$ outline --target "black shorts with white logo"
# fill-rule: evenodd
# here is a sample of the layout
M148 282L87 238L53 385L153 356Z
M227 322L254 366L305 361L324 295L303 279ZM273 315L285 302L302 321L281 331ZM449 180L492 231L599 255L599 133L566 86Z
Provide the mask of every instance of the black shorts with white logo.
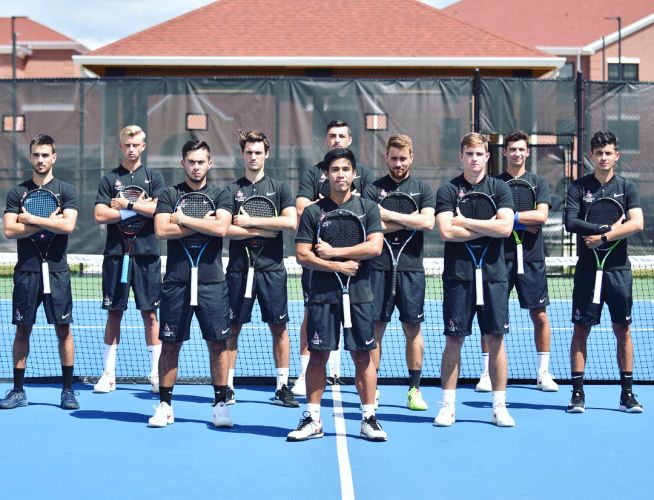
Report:
M228 294L225 282L202 284L198 284L198 306L190 306L190 284L175 282L164 282L162 286L160 314L160 324L159 339L163 342L183 342L190 339L191 322L194 314L197 318L203 339L209 341L223 341L230 337Z
M41 272L32 272L16 271L13 276L12 317L12 325L31 326L36 322L36 316L39 305L43 303L44 310L48 324L62 325L73 323L72 311L73 306L70 275L69 271L53 272L49 273L51 294L43 294L42 277Z
M146 311L156 310L159 306L161 287L161 264L159 256L131 256L129 260L128 282L124 284L120 282L123 256L105 256L103 260L102 273L103 309L125 311L128 305L130 287L132 289L137 309Z
M279 271L255 272L252 293L253 297L249 299L244 298L247 275L247 272L231 272L226 274L226 281L229 292L229 297L231 324L245 324L251 322L251 315L255 299L258 300L263 322L270 324L286 324L289 320L287 302L287 275L286 270Z
M449 336L469 336L472 332L472 325L473 319L477 314L479 327L482 334L487 335L503 335L509 332L508 303L508 282L483 282L484 306L476 306L475 283L471 281L443 280L443 292L444 296L443 305L444 335Z
M424 321L425 272L409 271L397 271L396 296L391 296L392 282L392 271L370 270L370 277L371 286L374 298L375 310L375 321L390 322L393 312L396 306L399 312L399 320L404 323L417 324Z
M330 351L337 350L339 345L342 319L342 303L332 304L310 302L308 306L308 317L307 330L308 350L313 351ZM374 308L374 303L362 303L358 304L351 304L351 310L352 328L344 329L344 348L349 351L369 351L375 349L376 345L375 341L373 316Z
M630 269L623 270L608 270L603 272L602 286L599 304L592 304L595 280L595 273L587 273L579 272L575 273L572 308L572 323L582 325L596 325L600 323L602 309L605 302L608 306L612 323L628 326L632 321L632 307L633 303L632 286L632 273Z
M515 285L519 300L520 307L524 309L538 309L547 307L550 302L549 298L545 261L528 262L524 262L524 274L517 274L517 263L512 260L506 262L507 272L509 283L509 294Z

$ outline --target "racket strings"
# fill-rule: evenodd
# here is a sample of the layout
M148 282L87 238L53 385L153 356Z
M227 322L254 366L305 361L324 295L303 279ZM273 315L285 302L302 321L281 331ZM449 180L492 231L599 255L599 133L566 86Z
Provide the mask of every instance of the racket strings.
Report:
M480 220L488 220L496 215L496 208L489 198L479 196L481 197L465 197L460 201L459 206L460 210L464 217Z
M328 243L333 247L340 248L355 246L365 241L365 232L358 219L350 217L329 217L322 221L319 234L320 239Z
M136 202L139 198L145 191L141 188L137 186L126 186L121 192L123 197L132 203Z
M407 196L387 196L383 201L382 199L381 205L384 209L395 212L405 214L409 214L413 213L418 209L413 199Z
M178 201L177 205L185 216L195 218L203 218L209 213L214 211L214 206L212 200L207 196L201 193L191 193L182 196ZM182 243L189 249L195 249L200 248L211 238L207 235L202 233L195 233L181 239Z
M619 221L623 216L623 212L618 204L608 200L600 200L590 205L585 221L596 224L607 224L611 225Z
M27 195L23 202L23 206L29 214L40 217L49 217L58 208L58 204L56 198L48 192L42 191L35 191Z
M529 186L516 184L510 186L512 196L514 205L517 212L522 212L534 209L535 199L532 189Z
M276 216L276 211L274 206L271 201L266 198L260 198L256 199L250 199L245 201L240 209L251 217L259 217L270 218Z

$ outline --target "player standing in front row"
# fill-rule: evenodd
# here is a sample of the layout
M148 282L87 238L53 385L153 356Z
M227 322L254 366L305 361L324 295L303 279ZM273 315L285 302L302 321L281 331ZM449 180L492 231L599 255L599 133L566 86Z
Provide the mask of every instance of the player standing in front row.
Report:
M97 224L106 224L107 232L102 271L103 309L108 311L104 336L103 373L94 387L95 393L108 393L116 390L115 379L117 351L121 333L120 328L123 315L128 306L130 286L133 290L136 307L140 310L145 329L145 340L150 363L149 377L152 392L158 392L157 368L161 345L158 339L159 327L157 318L161 281L161 272L159 244L154 233L153 218L158 196L165 186L161 173L144 165L140 159L146 147L145 134L141 128L131 124L119 131L120 147L123 157L120 165L101 179L96 200L94 215ZM118 229L122 221L134 220L138 218L145 218L142 228L135 236L123 237ZM125 187L130 191L135 187L144 193L134 201L125 196ZM128 260L124 261L123 254L128 254Z
M375 181L366 188L363 197L378 203L386 242L381 256L370 260L370 277L375 303L375 336L377 347L373 352L373 360L378 371L381 361L383 336L394 309L398 308L401 322L406 341L406 360L409 376L409 390L407 396L408 409L419 411L427 410L428 406L419 390L424 352L424 342L420 326L424 319L425 272L423 262L424 231L431 231L434 226L434 212L435 200L433 191L429 185L410 175L414 156L412 139L405 135L394 135L388 139L386 158L389 174ZM397 258L395 291L392 286L394 272L392 259ZM401 207L411 206L402 212L396 209ZM390 204L395 197L398 203ZM404 198L400 192L410 198Z
M172 403L172 392L176 378L180 351L183 343L190 339L191 320L195 314L209 351L211 378L215 396L213 414L213 422L216 427L232 427L232 423L226 403L228 367L229 360L226 349L226 340L230 337L228 293L222 266L222 238L226 235L231 219L231 202L228 192L207 183L207 174L212 165L209 146L203 141L188 141L182 148L182 163L186 176L185 182L165 189L159 198L155 216L155 229L157 238L167 240L167 267L162 286L160 339L162 343L162 351L159 363L160 403L149 423L149 427L164 427L174 422ZM197 306L192 305L194 272L185 251L192 255L197 272ZM203 213L204 217L198 218L183 214L192 207L197 207L197 211ZM200 242L204 251L198 256L199 245L195 242Z
M574 327L570 350L572 378L572 398L566 410L570 413L583 413L585 409L585 396L583 388L583 379L587 350L587 340L593 325L599 324L604 301L608 304L614 333L617 343L617 357L622 388L619 409L629 413L643 413L643 407L636 399L632 391L633 373L633 346L630 329L632 318L632 275L626 239L644 229L643 214L636 184L615 174L615 166L620 157L617 137L611 132L596 132L591 139L591 159L594 165L594 172L576 180L568 190L565 213L565 223L567 231L578 234L577 243L578 261L576 266L573 292L572 319ZM599 200L610 206L617 202L621 208L616 222L598 223L587 221L587 214ZM594 298L597 263L593 253L603 248L610 248L615 242L619 242L606 258L600 283L601 292L595 304Z
M549 187L545 178L526 171L526 161L530 154L529 137L524 131L516 130L506 135L503 153L507 161L507 170L497 177L506 182L520 193L523 200L530 199L531 209L518 212L518 205L514 217L514 234L504 240L504 256L508 274L509 292L516 287L521 308L528 309L531 320L534 326L534 337L537 354L537 388L546 392L558 392L558 386L549 371L551 330L546 308L549 303L542 225L547 221L551 200ZM483 371L476 388L476 392L488 392L492 390L488 367L489 356L487 347L482 338L483 364ZM522 235L522 255L518 255L515 234ZM518 260L522 256L524 271L520 274Z
M350 188L356 172L356 159L349 149L338 148L326 153L325 160L328 165L328 176L331 187L331 195L306 208L302 216L296 238L296 257L299 263L312 271L308 309L307 338L310 351L310 358L306 374L307 396L307 408L296 430L288 434L287 441L299 441L323 437L323 432L320 411L321 400L326 384L325 369L330 352L338 348L342 323L345 349L350 351L355 367L355 384L361 400L363 415L361 426L361 436L371 441L385 441L388 437L375 417L375 396L377 377L371 353L375 346L373 314L374 310L372 291L370 287L368 259L380 255L383 243L379 209L375 203L352 195ZM331 215L340 213L359 229L360 243L349 246L331 245L320 236L333 231L324 224L332 220ZM334 221L334 233L353 240L353 228L343 231L343 226ZM351 278L349 286L350 305L348 311L340 281L346 283ZM345 327L350 310L352 327Z
M240 146L245 166L244 176L227 186L233 205L233 220L228 232L230 240L228 264L226 278L230 297L231 331L232 335L227 344L230 361L230 378L235 370L239 335L243 325L250 322L255 299L258 299L263 321L267 323L272 334L273 356L277 372L277 382L273 403L288 407L299 407L288 385L290 346L287 324L289 320L287 302L287 276L283 259L283 230L296 230L297 216L291 192L287 184L273 179L265 174L265 162L269 155L270 143L265 134L256 130L240 134ZM254 269L253 278L248 291L248 269L251 265ZM228 402L236 398L228 398Z
M54 141L49 135L38 135L31 140L29 148L29 159L33 167L32 178L16 186L8 193L6 207L3 218L4 236L9 239L16 239L18 260L14 270L12 307L13 313L12 322L16 327L16 334L13 345L13 364L14 386L0 402L0 409L10 409L28 405L24 385L24 380L31 335L38 307L42 302L48 323L55 325L63 376L63 389L61 395L61 408L69 410L78 409L79 405L72 387L74 366L74 341L71 329L73 305L69 270L66 253L69 234L74 230L78 213L78 203L77 192L73 186L54 177L52 170L57 158ZM55 195L59 207L47 217L31 216L24 206L33 190L47 190ZM36 240L49 238L49 246L43 256L47 263L48 276L44 277L40 251L37 247ZM50 291L44 290L47 278L49 279Z
M443 307L444 332L446 336L446 345L442 356L441 377L443 392L442 407L434 421L434 426L451 426L455 421L455 397L460 365L461 350L465 337L471 334L473 318L477 315L480 330L490 350L490 371L493 393L493 406L492 423L502 427L511 427L516 424L506 408L506 390L508 371L507 360L503 339L509 329L508 306L508 282L503 250L503 238L510 236L513 225L513 203L510 190L506 183L487 175L488 149L488 139L477 133L469 133L462 138L460 145L463 174L442 185L437 191L436 212L436 222L440 235L444 242ZM484 220L462 216L463 203L466 196L480 198L479 205L485 205L489 196L494 203L492 219ZM481 270L477 272L470 251L464 244L479 245L474 240L485 237L489 239L485 257L481 259ZM481 298L475 289L480 287L484 305L477 305ZM481 283L477 283L480 273L483 277Z

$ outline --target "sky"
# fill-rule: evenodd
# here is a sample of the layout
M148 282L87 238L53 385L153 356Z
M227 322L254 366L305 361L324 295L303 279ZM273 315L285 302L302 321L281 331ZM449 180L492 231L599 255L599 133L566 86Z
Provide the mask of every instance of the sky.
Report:
M85 45L92 50L210 3L216 0L37 0L0 0L0 17L26 16ZM419 0L439 8L455 2L457 0Z

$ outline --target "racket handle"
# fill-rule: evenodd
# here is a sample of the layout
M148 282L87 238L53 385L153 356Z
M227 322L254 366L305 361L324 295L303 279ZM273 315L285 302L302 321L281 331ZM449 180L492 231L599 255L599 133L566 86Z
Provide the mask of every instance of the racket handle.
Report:
M343 328L352 328L351 312L350 305L350 298L349 293L343 293L342 297L343 315Z
M191 272L190 295L190 306L198 306L198 267L191 267Z
M517 243L516 246L517 271L517 274L524 274L523 248L522 243Z
M42 272L43 290L43 294L49 294L51 293L50 282L49 270L49 266L47 262L42 262L41 267Z
M391 296L394 297L396 296L397 288L397 265L393 264L392 272L391 287Z
M253 267L249 267L248 269L245 289L244 298L252 298L253 288L254 273L254 269Z
M484 305L483 288L483 283L482 268L475 268L475 277L476 299L476 305Z
M128 283L129 260L129 254L125 253L123 257L122 265L121 270L121 276L120 281L123 285L124 284Z
M600 304L600 299L602 283L603 274L603 270L596 270L595 285L594 284L593 303L595 304Z

